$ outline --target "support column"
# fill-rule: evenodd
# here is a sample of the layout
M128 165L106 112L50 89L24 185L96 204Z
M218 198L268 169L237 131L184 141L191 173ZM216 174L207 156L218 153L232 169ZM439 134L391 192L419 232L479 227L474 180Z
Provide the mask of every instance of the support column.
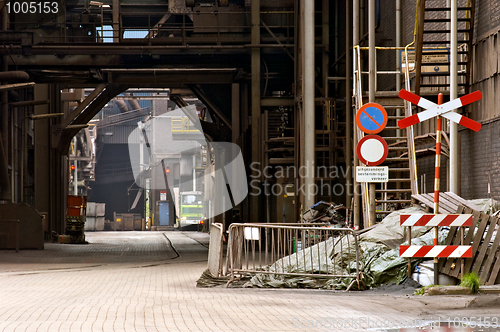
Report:
M303 112L304 116L303 120L304 124L304 164L306 171L304 182L305 195L304 200L304 208L307 209L315 203L314 189L315 181L315 138L316 134L315 129L315 67L314 62L315 52L314 48L315 44L314 37L314 2L301 1L303 33L303 53L302 57L303 65L302 77L303 91Z
M256 169L262 169L261 152L261 136L260 129L261 103L260 80L261 74L260 69L261 63L260 52L260 48L254 47L251 52L251 122L252 154L251 163L258 163ZM260 0L251 0L251 40L254 45L260 44ZM260 214L259 198L257 195L257 189L252 187L250 215L255 219L247 221L254 222L258 222ZM255 170L252 175L252 180L257 180L257 173Z
M113 0L112 7L112 15L113 39L113 43L119 43L121 38L120 29L120 0Z
M458 98L458 84L457 77L458 61L457 20L457 0L451 0L450 27L450 100ZM450 166L449 183L450 191L460 196L459 178L460 174L459 169L460 160L459 155L460 151L459 148L459 143L458 124L450 120L450 155L449 162Z
M5 201L11 201L11 192L15 189L10 187L8 172L8 157L9 153L8 136L9 131L8 118L8 113L9 109L8 104L8 90L0 92L1 113L0 153L0 191L1 189L0 200ZM1 11L1 29L5 31L8 27L8 15L6 7L4 6ZM5 55L0 58L1 62L1 71L8 71L8 56Z
M39 211L50 212L50 200L51 194L50 189L52 185L50 178L50 154L51 150L50 139L50 119L41 119L34 122L34 165L37 165L34 168L34 207ZM49 84L36 84L34 88L34 100L50 100L50 95ZM34 115L49 114L49 104L34 106ZM55 230L54 219L51 212L49 215L50 225L50 230Z

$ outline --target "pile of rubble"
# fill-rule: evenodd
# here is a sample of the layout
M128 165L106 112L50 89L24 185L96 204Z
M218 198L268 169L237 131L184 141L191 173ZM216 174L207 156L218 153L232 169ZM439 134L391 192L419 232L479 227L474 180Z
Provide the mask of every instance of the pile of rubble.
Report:
M302 221L305 223L329 223L338 227L347 227L346 218L341 212L347 212L346 207L342 204L329 203L321 201L311 206L310 210L305 211L302 216Z

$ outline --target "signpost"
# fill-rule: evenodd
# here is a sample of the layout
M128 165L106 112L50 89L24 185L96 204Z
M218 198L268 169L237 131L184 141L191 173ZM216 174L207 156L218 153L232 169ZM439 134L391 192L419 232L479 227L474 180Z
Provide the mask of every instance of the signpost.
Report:
M360 108L356 114L356 121L357 125L362 131L368 135L360 139L356 147L356 153L360 162L369 167L356 167L356 181L369 183L369 226L373 225L376 219L375 208L375 182L388 182L388 167L377 167L377 171L373 170L373 166L380 165L386 158L388 154L388 146L384 139L376 134L382 131L386 126L388 119L387 112L381 105L372 102L364 105Z
M452 100L442 105L443 96L441 92L438 95L438 103L436 104L428 100L403 89L399 93L399 97L407 101L426 109L425 111L415 114L398 121L398 127L402 129L421 122L430 118L437 117L436 127L436 151L435 174L434 197L434 215L439 216L440 169L442 117L462 125L477 132L481 129L481 124L473 120L452 111L453 110L481 99L483 93L477 91ZM438 230L439 224L428 226L434 226L434 243L435 251L430 248L420 248L411 255L421 253L421 250L429 250L424 257L433 257L429 255L434 255L434 284L438 285L438 257L472 257L472 249L463 251L460 256L445 256L439 249L445 250L447 254L452 249L438 248ZM402 251L400 246L400 256L404 254L408 248ZM409 242L411 245L411 227L409 233ZM462 240L463 241L463 226L461 226ZM411 264L409 259L408 265L409 273ZM404 257L419 257L417 256L401 256ZM462 262L462 274L463 272L463 260ZM453 250L460 250L456 248Z

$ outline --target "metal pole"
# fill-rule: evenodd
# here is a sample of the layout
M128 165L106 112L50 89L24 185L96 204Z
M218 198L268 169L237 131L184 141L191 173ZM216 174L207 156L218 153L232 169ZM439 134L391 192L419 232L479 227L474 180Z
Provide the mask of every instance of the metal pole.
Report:
M368 19L369 41L369 102L375 102L376 78L376 60L375 37L375 28L376 20L375 22L376 8L376 0L369 0L368 7ZM369 185L369 225L371 226L375 224L376 220L375 196L376 184L371 182Z
M401 0L396 0L396 48L401 47L402 18L402 14L401 7L402 7ZM396 91L399 91L401 88L401 54L398 50L396 53L396 69L398 73L396 76ZM401 129L396 129L396 136L399 137L403 135ZM398 108L396 111L396 116L400 117L402 113L402 109Z
M350 23L351 25L350 7L348 3L346 3L346 85L345 83L346 91L346 154L345 158L347 176L346 177L346 206L352 209L351 202L353 193L350 192L350 188L353 184L352 173L352 146L351 142L352 132L352 105L351 76L352 73L351 60L349 53L351 46L351 38L350 34L351 28Z
M76 159L73 161L74 165L74 175L73 179L74 183L73 182L74 188L74 195L78 195L78 164ZM74 154L75 158L77 154L76 148L77 146L77 140L75 135L74 140Z
M458 96L458 87L457 74L458 64L457 17L457 0L452 0L451 3L450 26L450 100L455 100ZM458 195L460 194L459 181L459 165L460 161L459 154L460 153L459 148L458 124L450 120L450 158L449 163L450 167L449 184L450 191Z
M258 163L258 169L262 169L263 166L261 161L260 130L261 100L260 83L260 79L261 73L260 69L261 63L260 48L252 48L251 53L251 136L252 140L251 149L251 160ZM252 44L260 43L260 0L253 0L251 3L251 38ZM260 210L259 198L257 194L257 189L252 188L251 205L252 216L257 219L260 217ZM254 179L258 177L258 174L255 170L253 175Z
M359 28L360 24L359 15L359 0L353 0L353 26L352 24L353 32L353 69L356 70L357 68L357 56L355 46L359 45ZM360 195L356 193L356 183L354 180L353 185L353 193L354 197L353 204L353 212L354 218L353 223L355 228L358 229L360 226ZM353 142L356 143L358 141L356 124L353 120ZM359 161L356 154L353 149L353 168L359 165ZM353 148L355 145L353 143Z
M441 141L442 121L442 117L438 115L437 119L436 140L436 149L435 172L434 199L434 214L439 214L439 201L440 179L441 153ZM439 275L438 268L438 259L436 256L434 259L434 284L437 285L439 284L438 275ZM434 245L438 245L438 227L434 225ZM441 105L443 101L443 94L439 92L438 97L438 105Z
M315 148L315 138L316 134L315 129L315 77L314 62L315 52L314 48L315 44L314 37L314 1L301 1L301 5L303 14L303 52L302 56L303 66L303 79L302 83L303 87L302 92L303 99L304 129L304 161L306 172L304 180L305 193L304 204L307 208L313 205L315 197L313 193L315 181L314 182Z

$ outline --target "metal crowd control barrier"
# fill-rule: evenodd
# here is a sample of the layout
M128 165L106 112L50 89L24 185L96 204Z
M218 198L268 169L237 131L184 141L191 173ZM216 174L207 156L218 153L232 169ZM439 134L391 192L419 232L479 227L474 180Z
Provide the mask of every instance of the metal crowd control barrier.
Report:
M317 278L355 278L346 290L349 290L356 281L359 287L361 280L359 266L359 251L358 240L356 232L349 228L330 228L328 224L286 224L282 223L276 224L246 223L242 224L230 224L227 254L227 267L231 277L228 285L246 275L256 274L260 273L291 276L303 276ZM273 268L268 267L273 264Z

